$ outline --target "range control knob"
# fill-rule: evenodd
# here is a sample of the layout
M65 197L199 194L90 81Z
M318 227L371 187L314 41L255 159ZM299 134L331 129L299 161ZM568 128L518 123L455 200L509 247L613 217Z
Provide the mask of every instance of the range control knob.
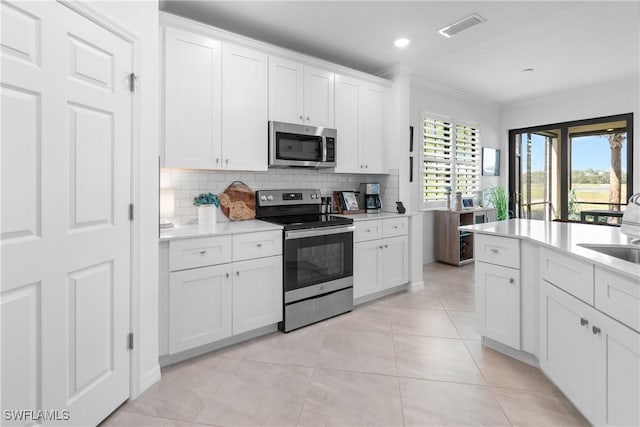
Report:
M311 194L310 198L311 196L311 199L316 199L316 194Z
M260 198L261 201L265 201L267 200L267 196L265 195L261 195Z
M273 201L274 197L272 195L268 195L270 196L267 196L267 200L269 201Z

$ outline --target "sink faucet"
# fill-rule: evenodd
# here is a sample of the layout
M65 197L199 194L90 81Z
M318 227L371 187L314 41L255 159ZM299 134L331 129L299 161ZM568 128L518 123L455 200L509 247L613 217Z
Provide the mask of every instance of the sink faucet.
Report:
M636 193L631 196L629 200L622 219L621 232L629 236L640 238L640 193ZM640 239L636 239L631 242L634 243L639 243Z

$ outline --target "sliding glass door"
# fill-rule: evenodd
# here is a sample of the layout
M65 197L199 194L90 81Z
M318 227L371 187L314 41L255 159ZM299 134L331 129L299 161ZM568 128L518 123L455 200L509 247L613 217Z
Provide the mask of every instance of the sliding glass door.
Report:
M546 220L574 220L592 222L618 223L628 200L632 193L633 157L633 114L620 115L509 131L509 188L511 217Z

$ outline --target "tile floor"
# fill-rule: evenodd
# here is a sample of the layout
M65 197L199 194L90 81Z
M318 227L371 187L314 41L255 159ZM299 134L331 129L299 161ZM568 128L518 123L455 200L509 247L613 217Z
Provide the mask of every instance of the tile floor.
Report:
M104 426L279 426L307 425L376 426L485 425L489 426L530 425L548 426L589 425L585 420L540 371L482 346L473 324L473 264L458 268L436 263L424 268L425 290L416 293L402 292L359 307L352 312L288 334L275 333L163 369L161 381L137 399L125 404L104 422Z

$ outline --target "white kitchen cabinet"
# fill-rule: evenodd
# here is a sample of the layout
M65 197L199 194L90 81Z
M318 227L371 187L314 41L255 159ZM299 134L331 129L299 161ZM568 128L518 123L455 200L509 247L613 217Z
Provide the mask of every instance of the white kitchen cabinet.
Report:
M475 262L475 295L477 327L482 336L487 337L516 349L520 349L521 314L520 309L520 271L516 269L482 262Z
M336 74L335 93L335 126L338 131L337 162L335 172L346 173L386 173L386 154L385 150L387 89L382 86L375 85L362 80Z
M588 419L593 419L595 386L594 375L595 363L593 330L593 311L591 307L545 281L541 281L540 286L540 352L539 359L541 368L550 378Z
M308 66L282 58L271 56L269 60L269 120L333 128L335 123L334 118L334 73L329 71Z
M620 426L640 426L640 334L633 330L596 311L594 323L600 331L594 335L595 343L595 407L594 424L599 426L603 425Z
M228 337L232 335L232 292L231 263L215 266L187 270L170 273L169 284L169 352L173 354Z
M381 243L380 258L380 263L381 273L380 271L382 289L387 289L396 286L404 284L408 282L408 237L405 236L384 239Z
M365 221L359 221L355 223L354 242L354 298L364 297L389 288L407 283L409 279L408 268L408 241L407 230L408 222L406 217ZM384 230L388 230L387 235L396 237L383 237Z
M166 26L164 32L164 167L173 168L243 170L267 171L267 161L268 79L268 56L260 52L220 41L184 30Z
M174 168L214 169L220 167L222 132L222 90L221 86L222 60L222 46L219 41L186 31L170 27L164 27L164 166Z
M268 56L260 52L224 42L222 49L222 143L221 161L223 169L238 170L266 171L268 164L267 140L268 134Z
M233 264L233 331L234 335L278 322L282 319L282 256L274 256L253 260L237 262Z

